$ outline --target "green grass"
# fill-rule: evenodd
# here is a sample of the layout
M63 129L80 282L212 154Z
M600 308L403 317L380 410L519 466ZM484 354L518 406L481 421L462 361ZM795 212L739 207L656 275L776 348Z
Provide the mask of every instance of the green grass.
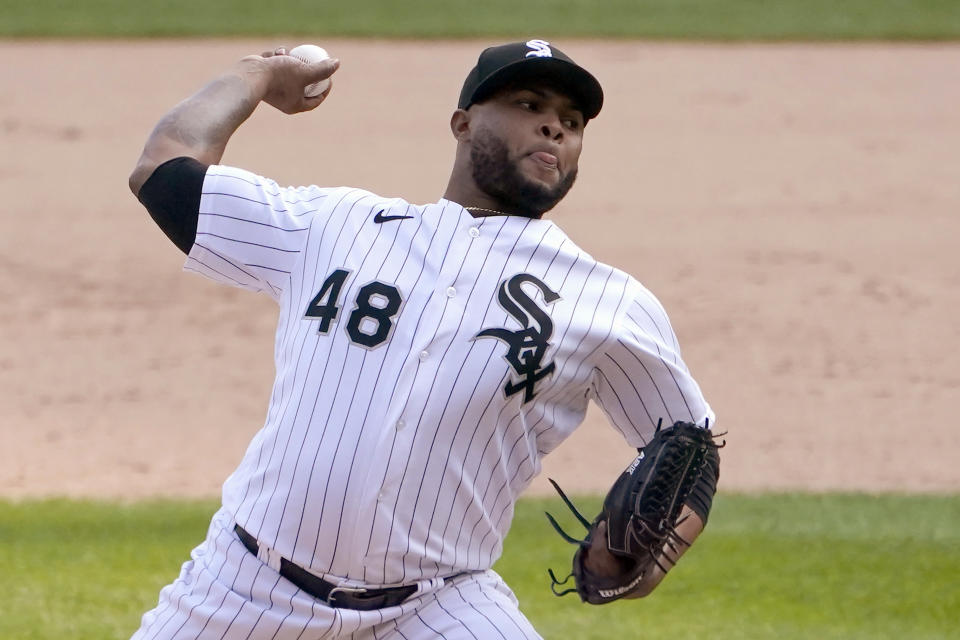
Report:
M851 640L960 638L960 497L932 497L833 495L719 496L707 531L660 587L647 599L621 602L599 608L579 604L572 595L561 601L544 596L548 580L542 567L567 568L571 549L557 539L552 543L541 511L564 512L552 503L524 502L498 568L517 593L525 610L546 639L632 637L687 639L824 639ZM598 501L586 513L598 511Z
M209 519L218 506L214 503L147 502L128 505L58 500L37 502L0 503L0 639L21 640L65 638L80 639L128 638L139 624L141 613L155 605L160 587L176 578L191 549L204 539Z
M960 40L960 3L956 0L529 0L521 3L514 0L361 0L335 3L329 0L279 0L275 3L250 0L145 0L136 3L130 0L0 0L0 37L97 37L277 35L342 36L411 38L510 37L592 37L719 40Z
M767 496L719 495L707 531L657 591L647 599L596 607L580 604L574 595L559 599L550 594L546 567L565 574L573 549L554 534L542 513L546 509L559 516L572 533L577 528L558 500L521 500L505 553L496 568L514 588L524 610L547 640L630 638L811 639L923 639L960 638L960 496L771 495ZM159 589L176 576L190 549L204 537L214 502L152 502L127 505L56 500L0 504L0 636L3 640L125 638L137 627L141 613L155 604ZM578 500L591 515L600 505L597 499Z

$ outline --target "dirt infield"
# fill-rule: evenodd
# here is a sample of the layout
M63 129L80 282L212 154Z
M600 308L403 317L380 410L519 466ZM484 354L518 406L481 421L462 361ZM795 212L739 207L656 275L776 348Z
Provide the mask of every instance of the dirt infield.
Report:
M721 483L728 490L795 489L959 491L960 477L953 411L960 403L960 369L954 351L960 341L960 109L960 45L740 46L571 42L560 45L601 79L608 98L603 114L588 127L579 183L552 216L585 250L634 274L660 297L671 315L687 360L729 433ZM216 42L74 43L0 42L0 186L4 211L0 250L0 496L19 497L54 494L107 496L214 495L263 419L272 373L273 302L181 273L182 256L168 243L126 189L126 178L149 130L166 109L241 55L280 44L237 40ZM289 118L262 107L233 140L224 160L289 183L350 184L424 203L442 194L455 146L446 126L462 80L482 44L330 41L321 43L343 60L331 99L316 113ZM603 490L632 455L595 411L584 427L547 460L533 490L543 490L547 474L579 490Z

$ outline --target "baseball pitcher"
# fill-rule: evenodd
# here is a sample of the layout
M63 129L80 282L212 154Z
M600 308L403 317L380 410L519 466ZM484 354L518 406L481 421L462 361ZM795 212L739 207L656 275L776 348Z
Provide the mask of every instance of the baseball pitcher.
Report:
M335 75L339 61L304 62L281 49L244 58L165 114L150 135L128 184L166 235L186 254L185 269L229 285L264 293L277 303L276 374L265 423L222 488L222 506L176 580L161 591L157 607L143 615L137 640L185 638L537 639L511 590L491 568L501 552L518 497L541 469L541 460L579 426L592 399L639 456L615 482L600 514L588 521L586 538L562 534L576 544L570 588L591 604L646 595L659 583L706 523L719 471L711 409L683 361L667 314L654 295L631 276L589 256L543 215L563 198L575 181L586 126L601 110L604 95L596 78L547 41L531 40L487 48L467 75L449 126L457 147L447 188L436 203L416 204L348 186L283 187L271 179L220 163L227 141L262 102L289 114L314 110L331 94L305 97L305 88Z

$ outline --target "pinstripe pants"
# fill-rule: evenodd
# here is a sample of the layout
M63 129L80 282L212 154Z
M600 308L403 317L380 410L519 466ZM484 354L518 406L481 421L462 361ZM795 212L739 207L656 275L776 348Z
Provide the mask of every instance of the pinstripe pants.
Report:
M214 516L206 541L192 551L190 560L184 564L179 577L161 591L158 606L145 614L132 640L241 639L320 639L347 638L354 640L542 640L519 609L512 591L493 570L458 576L438 588L412 598L397 606L368 611L332 608L303 592L246 550L232 530L232 517L222 510Z

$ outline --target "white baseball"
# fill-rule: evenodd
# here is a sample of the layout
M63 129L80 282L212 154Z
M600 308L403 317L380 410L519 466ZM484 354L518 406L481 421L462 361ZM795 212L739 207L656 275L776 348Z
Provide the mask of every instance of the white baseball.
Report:
M321 47L310 44L302 44L290 50L289 55L297 58L306 63L315 63L329 58L328 52ZM317 97L327 90L330 85L330 79L328 78L307 86L304 88L304 96L308 98Z

